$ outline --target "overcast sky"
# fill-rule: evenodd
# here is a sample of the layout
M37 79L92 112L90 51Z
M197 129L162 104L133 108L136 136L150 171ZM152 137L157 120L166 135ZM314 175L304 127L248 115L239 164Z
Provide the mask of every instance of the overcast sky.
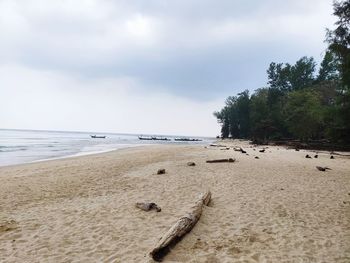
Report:
M0 128L63 130L215 136L221 130L212 113L222 107L226 97L247 89L251 91L266 85L266 70L270 62L294 62L303 55L312 56L319 62L327 45L323 42L326 27L332 28L335 19L332 15L332 0L326 0L172 0L76 0L0 0Z

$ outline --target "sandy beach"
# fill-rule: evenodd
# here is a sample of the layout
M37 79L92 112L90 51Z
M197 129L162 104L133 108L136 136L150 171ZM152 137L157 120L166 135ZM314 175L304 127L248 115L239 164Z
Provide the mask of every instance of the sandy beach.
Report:
M5 167L0 167L0 262L152 262L148 254L162 235L176 220L187 212L198 195L208 189L213 193L211 203L203 211L201 218L192 231L179 242L165 258L164 262L339 262L350 262L350 158L336 155L332 160L328 152L318 152L318 158L306 159L305 154L315 156L314 152L302 150L298 151L270 145L263 154L257 151L263 147L253 147L246 142L234 141L221 143L231 146L242 146L249 155L232 150L222 150L218 147L190 146L145 146L120 150L108 153ZM135 202L149 201L157 203L163 210L159 213L152 211L146 212L135 208ZM235 163L206 163L207 159L226 158L236 158ZM326 166L332 169L322 172L317 170L315 166ZM167 173L160 175L155 174L159 168L165 168ZM190 167L185 164L190 161L196 162L196 166Z

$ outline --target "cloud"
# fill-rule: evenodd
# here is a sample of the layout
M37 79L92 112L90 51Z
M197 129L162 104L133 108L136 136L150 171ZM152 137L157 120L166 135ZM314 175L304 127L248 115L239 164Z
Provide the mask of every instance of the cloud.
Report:
M64 129L91 129L86 116L94 116L95 126L117 131L130 131L126 127L108 126L107 116L114 116L117 123L127 122L131 133L145 127L151 132L161 131L198 132L202 129L215 135L218 128L212 115L212 110L220 108L218 101L224 101L225 97L246 89L253 90L266 84L265 70L271 61L292 63L304 55L313 56L319 61L326 46L323 42L326 27L331 27L333 23L331 0L300 0L288 1L268 0L264 1L212 0L184 0L174 1L152 0L147 1L107 0L57 1L33 0L0 0L0 67L6 78L1 80L0 94L11 98L1 108L0 121L10 127L35 127ZM60 118L62 112L73 117L65 120ZM193 128L188 119L202 123ZM144 118L135 105L141 105L143 114L149 112ZM31 101L26 100L19 94L30 94ZM152 116L160 117L165 123L154 120ZM78 125L79 116L86 121ZM132 120L122 116L133 116ZM210 130L204 122L210 123ZM27 117L31 112L31 122ZM146 123L153 123L152 127Z

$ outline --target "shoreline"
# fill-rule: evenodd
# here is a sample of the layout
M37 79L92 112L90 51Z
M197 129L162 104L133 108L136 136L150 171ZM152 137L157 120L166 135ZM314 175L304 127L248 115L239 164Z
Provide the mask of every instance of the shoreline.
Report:
M238 146L244 148L249 155L239 152L201 145L154 145L128 148L97 154L10 166L0 167L0 253L6 262L26 262L45 261L62 262L73 261L96 262L150 262L148 254L159 238L175 221L186 213L199 193L209 189L212 193L212 201L209 207L205 207L198 223L172 250L163 262L229 262L236 261L259 262L279 262L283 261L300 262L345 262L350 256L350 158L341 156L331 160L328 153L320 153L318 158L305 159L305 154L312 152L303 150L296 151L277 146L268 146L263 154L259 152L260 146L255 147L243 141L224 142L231 147ZM161 213L141 211L135 208L135 203L141 201L156 202L162 209ZM207 164L207 159L236 158L235 163ZM314 169L316 165L326 166L332 168L325 173ZM167 169L164 175L155 174L160 167ZM188 161L196 162L196 166L187 166Z
M49 161L64 159L79 157L84 156L96 155L110 152L117 151L125 149L150 146L151 145L143 144L138 144L140 145L134 144L136 145L130 145L123 147L116 148L103 150L98 151L84 152L79 152L75 154L69 155L65 155L63 156L50 158L37 160L28 162L26 163L21 163L15 164L13 165L18 165L30 163L35 163Z
M137 145L130 145L126 147L124 147L113 149L104 150L91 152L84 152L86 153L80 152L75 154L49 158L19 163L4 165L0 165L0 169L3 168L20 166L33 164L49 162L62 160L66 160L78 158L87 156L90 157L102 155L106 153L117 152L128 149L139 148L153 146L152 144L141 144ZM162 145L160 144L158 145L154 144L154 146L158 146Z

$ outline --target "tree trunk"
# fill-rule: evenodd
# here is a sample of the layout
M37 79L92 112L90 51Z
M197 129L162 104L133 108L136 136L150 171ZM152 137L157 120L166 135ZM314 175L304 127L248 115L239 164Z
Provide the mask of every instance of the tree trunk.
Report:
M166 233L159 241L155 247L150 253L150 256L156 261L160 262L165 255L170 251L170 246L174 246L177 242L181 240L182 237L192 229L199 219L201 215L203 206L209 204L211 197L210 191L205 192L207 193L202 194L193 207L192 207L190 212L186 215L180 218Z

